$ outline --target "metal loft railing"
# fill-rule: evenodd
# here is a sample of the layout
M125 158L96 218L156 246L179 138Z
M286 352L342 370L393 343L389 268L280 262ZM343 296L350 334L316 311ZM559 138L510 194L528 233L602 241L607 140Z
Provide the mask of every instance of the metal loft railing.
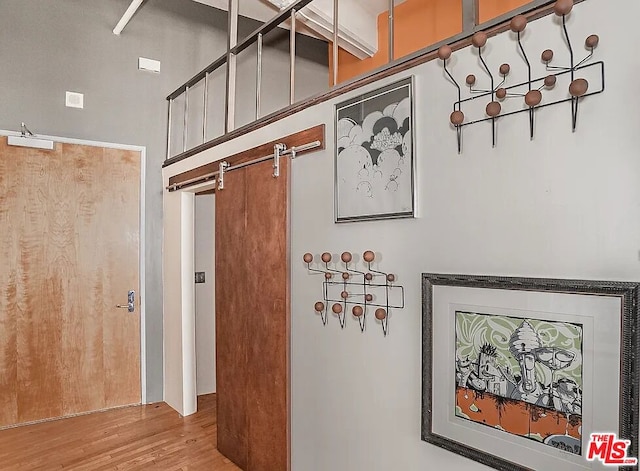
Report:
M261 26L239 43L237 42L238 28L238 0L229 0L228 17L228 39L226 52L174 91L168 96L167 159L171 158L172 139L175 100L184 95L184 105L182 129L182 152L188 151L189 123L189 91L202 82L204 87L202 113L201 143L207 142L208 108L210 77L213 72L226 66L225 83L226 83L224 129L225 134L235 130L236 57L243 51L255 44L257 45L255 120L261 119L262 70L263 40L264 36L290 19L290 36L289 105L295 103L296 67L296 15L303 8L310 4L314 0L298 0L282 10L272 19ZM339 6L339 0L333 0L333 72L332 85L336 86L338 82ZM393 31L395 0L389 0L389 30ZM393 48L394 36L389 34L389 61L393 61Z
M201 143L191 148L200 147L207 142L208 107L210 78L212 73L226 66L225 75L225 101L224 134L228 134L235 129L236 67L237 56L255 43L257 48L255 110L255 120L261 120L261 101L263 40L265 35L290 19L289 106L295 103L296 53L296 17L299 11L314 1L312 0L298 0L282 10L272 19L261 26L238 44L238 0L229 0L228 21L227 51L217 59L174 91L168 96L167 159L175 160L188 151L189 119L190 90L201 83L204 87L203 94ZM462 32L410 56L431 53L438 45L470 36L476 31L490 27L508 17L552 2L552 0L533 0L510 12L483 24L479 24L479 9L481 0L460 0L462 5ZM184 94L184 105L182 131L182 151L172 157L172 129L175 101ZM338 86L339 0L333 0L333 12L332 23L333 35L332 54L333 60L332 93ZM388 27L389 31L388 48L388 64L364 76L377 74L382 69L390 67L390 64L404 60L395 58L394 43L395 16L396 0L389 0Z
M238 54L257 43L257 58L255 118L259 120L261 109L262 62L263 40L265 35L290 19L290 105L294 102L295 97L296 13L314 0L299 0L281 11L272 19L261 26L239 43L237 39L238 35L238 6L239 0L229 0L228 19L227 51L201 71L171 93L168 98L167 159L171 157L172 141L172 128L174 112L174 106L176 99L184 95L184 106L182 130L182 152L186 152L188 148L189 124L189 93L192 88L204 82L201 138L203 143L207 141L209 86L210 77L213 72L226 66L225 106L224 129L225 134L233 130L235 126L236 63Z

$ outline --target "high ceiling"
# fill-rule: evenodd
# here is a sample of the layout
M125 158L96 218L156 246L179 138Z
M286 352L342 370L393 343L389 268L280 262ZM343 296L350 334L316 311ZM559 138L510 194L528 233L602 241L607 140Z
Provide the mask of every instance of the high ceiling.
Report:
M239 3L240 14L261 21L265 21L271 18L278 9L273 4L286 4L287 0L274 0L273 3L267 0L240 0ZM389 0L361 0L356 3L362 4L361 7L373 15L377 15L387 10L389 5ZM228 5L228 0L194 0L194 1L227 11ZM402 3L405 0L397 0L396 4ZM348 3L344 0L340 0L344 3Z
M339 14L338 43L341 48L362 59L372 56L378 51L378 15L388 10L390 0L339 0ZM302 24L296 30L302 33L332 41L334 37L333 18L333 12L334 0L315 0L298 12L297 21ZM240 15L265 22L273 18L281 8L286 8L299 0L237 0ZM144 0L132 0L129 6L113 30L114 34L120 34L144 2ZM228 9L229 0L193 0L224 11ZM394 0L397 5L405 0Z
M358 57L363 58L373 55L377 50L377 18L379 14L388 10L390 0L340 0L339 6L340 40L340 46ZM315 0L312 4L302 10L299 18L305 27L300 30L304 33L331 40L333 36L332 26L333 6L333 0ZM278 12L279 6L291 4L294 0L239 0L239 11L240 15L262 21L268 21ZM223 10L228 10L228 0L193 0ZM405 0L395 0L396 5Z

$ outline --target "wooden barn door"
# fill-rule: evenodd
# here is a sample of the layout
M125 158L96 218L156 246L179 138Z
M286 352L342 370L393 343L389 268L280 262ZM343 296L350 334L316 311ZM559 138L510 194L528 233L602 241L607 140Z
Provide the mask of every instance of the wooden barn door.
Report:
M271 161L256 164L225 174L225 189L216 192L216 326L218 426L218 450L246 471L284 471L288 469L289 455L288 449L289 319L289 256L288 251L289 159L281 159L281 176L273 179Z
M140 402L139 256L140 152L71 144L57 143L54 151L8 146L6 137L0 137L0 324L0 427L65 416ZM117 304L127 304L129 290L135 291L135 309L117 308Z

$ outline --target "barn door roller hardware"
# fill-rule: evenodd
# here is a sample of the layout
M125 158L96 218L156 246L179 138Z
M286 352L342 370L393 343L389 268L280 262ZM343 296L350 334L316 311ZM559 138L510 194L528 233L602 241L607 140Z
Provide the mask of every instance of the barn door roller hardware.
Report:
M218 180L217 184L217 188L220 190L224 189L224 176L225 172L229 167L229 166L228 162L224 161L219 163Z
M280 158L286 149L286 145L280 143L274 145L274 151L273 156L274 160L273 165L273 177L276 178L280 176Z
M298 146L294 146L288 149L285 144L279 143L274 145L274 151L272 154L234 165L230 165L227 161L220 162L218 170L204 175L167 186L166 190L171 192L202 183L217 179L216 190L224 190L224 175L228 172L273 159L273 172L272 177L280 177L280 158L289 156L293 159L301 153L322 147L322 142L318 140L306 144Z

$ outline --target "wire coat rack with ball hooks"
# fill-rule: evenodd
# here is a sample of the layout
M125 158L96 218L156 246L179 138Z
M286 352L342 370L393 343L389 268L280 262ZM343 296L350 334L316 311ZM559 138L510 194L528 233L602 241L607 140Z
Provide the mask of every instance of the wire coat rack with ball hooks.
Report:
M320 257L319 268L311 268L315 257L310 253L305 253L303 259L310 273L323 274L323 301L315 302L314 309L320 316L323 324L327 326L329 314L329 307L331 303L331 312L338 318L341 328L345 328L348 309L351 308L351 314L358 320L361 332L365 332L367 313L374 309L374 316L381 324L384 336L388 335L388 328L390 309L404 309L404 287L396 284L396 275L373 269L372 264L375 260L375 255L373 251L368 250L363 253L362 259L365 266L365 271L355 269L356 264L352 252L343 252L340 257L340 261L333 264L334 268L330 267L333 257L332 253L324 252ZM333 294L340 290L339 298ZM398 300L395 304L392 299Z
M465 81L470 97L462 98L463 86L455 79L447 65L453 53L452 48L447 45L440 47L437 54L443 65L445 74L457 89L457 100L453 106L453 111L449 118L456 131L458 153L462 152L462 127L490 121L491 125L492 139L492 146L496 147L496 124L498 119L525 112L529 114L529 131L530 139L534 138L536 110L542 108L567 102L571 102L571 114L572 132L576 131L579 103L582 98L604 92L605 86L605 76L603 61L590 62L600 39L595 33L587 37L584 44L588 54L581 60L576 62L574 48L567 27L567 17L573 10L574 0L557 0L554 5L554 13L561 18L562 31L565 44L569 52L570 64L565 66L552 65L554 54L553 50L547 49L542 52L541 59L548 73L545 77L532 78L532 64L522 42L522 35L527 27L528 19L523 15L517 15L510 22L510 30L516 34L517 49L527 69L527 81L513 85L507 85L508 77L511 71L511 64L503 63L499 69L500 82L496 85L498 78L487 64L483 51L488 41L488 35L482 31L475 33L472 38L473 47L477 48L479 60L484 73L489 77L490 89L475 88L477 81L476 75L468 74ZM478 99L490 100L485 109L486 117L468 121L463 110L463 105ZM545 102L543 91L549 91L555 87L559 77L570 76L567 97ZM584 77L577 77L579 72L591 68L598 68L600 73L600 87L590 91L590 84ZM508 112L503 112L501 101L514 98L524 99L524 107Z

